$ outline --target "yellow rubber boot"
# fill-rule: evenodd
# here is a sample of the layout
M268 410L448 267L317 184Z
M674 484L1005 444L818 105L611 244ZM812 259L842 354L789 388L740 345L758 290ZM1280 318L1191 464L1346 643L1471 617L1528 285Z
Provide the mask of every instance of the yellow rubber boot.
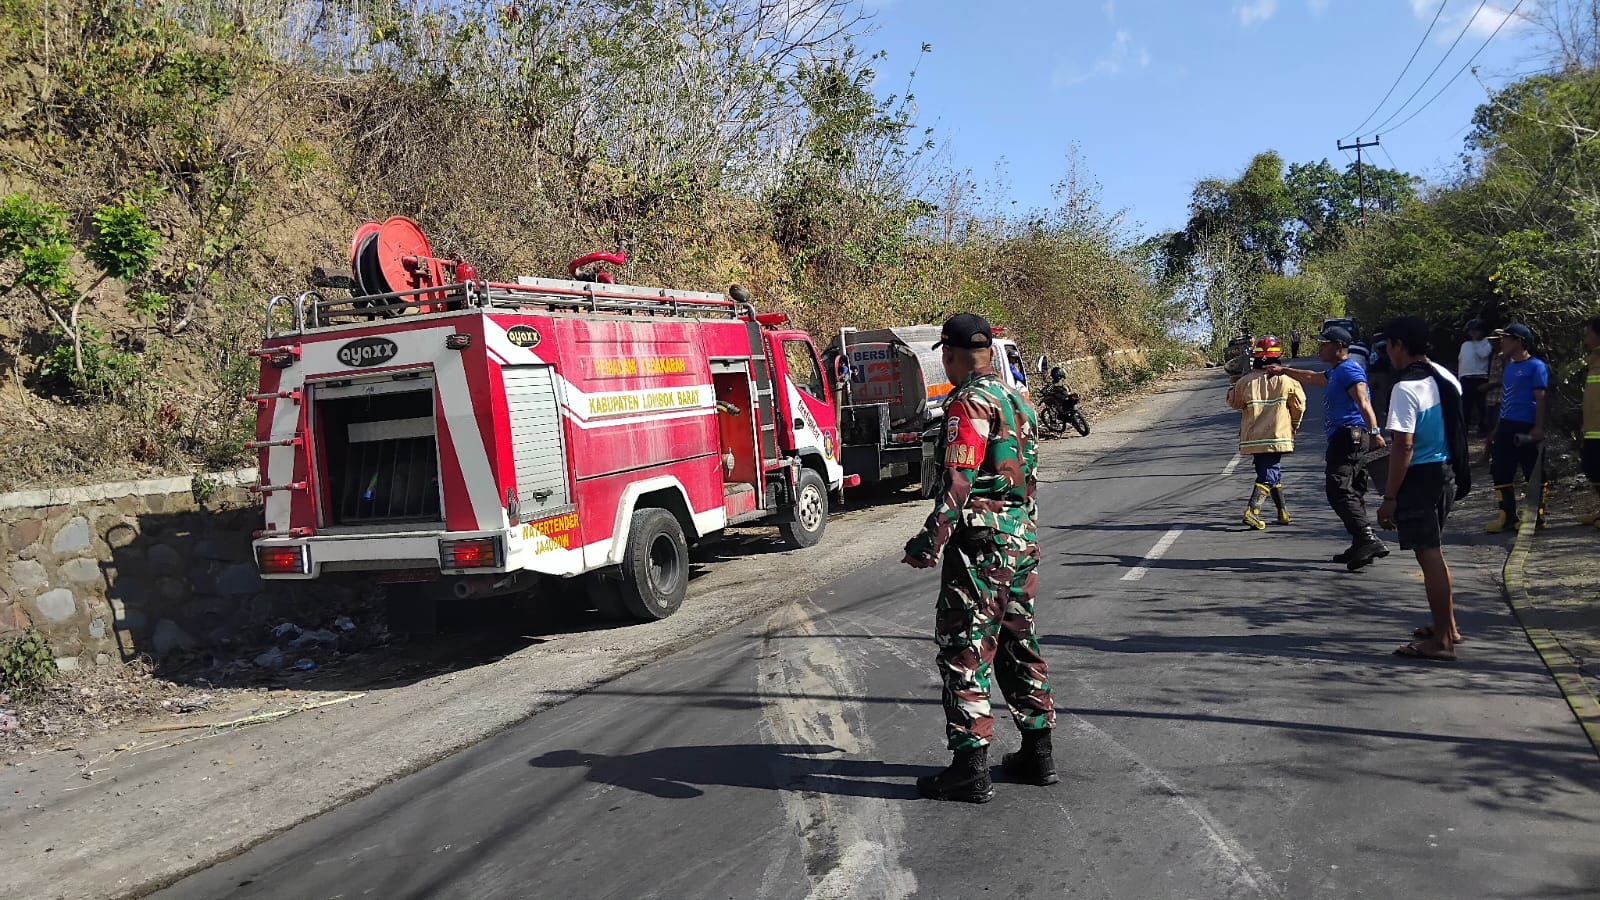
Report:
M1515 485L1496 485L1495 489L1498 507L1496 517L1485 529L1486 533L1493 534L1498 534L1508 530L1515 531L1518 521L1516 509Z
M1242 523L1256 530L1266 530L1266 522L1260 518L1260 505L1269 493L1269 489L1265 485L1259 484L1254 485L1251 498L1242 518Z
M1291 525L1293 520L1287 509L1281 484L1270 487L1270 493L1277 510L1277 523L1281 525Z

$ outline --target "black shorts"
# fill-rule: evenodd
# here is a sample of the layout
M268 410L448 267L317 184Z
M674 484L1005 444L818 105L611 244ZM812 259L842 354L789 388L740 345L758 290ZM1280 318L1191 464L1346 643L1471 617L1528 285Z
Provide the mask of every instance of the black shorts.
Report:
M1445 462L1411 466L1406 472L1397 497L1396 521L1400 546L1404 550L1422 550L1441 547L1444 523L1451 509L1455 490L1453 475Z
M1600 439L1588 438L1583 441L1581 452L1582 469L1585 476L1591 482L1600 483Z

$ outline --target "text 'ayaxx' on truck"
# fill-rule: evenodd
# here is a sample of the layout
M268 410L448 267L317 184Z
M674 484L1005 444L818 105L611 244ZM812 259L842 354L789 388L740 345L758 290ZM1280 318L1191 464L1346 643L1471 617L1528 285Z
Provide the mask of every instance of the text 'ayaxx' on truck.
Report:
M510 283L486 281L465 261L436 258L415 222L398 217L360 227L351 245L351 275L322 281L349 291L332 299L315 290L270 299L261 362L256 439L265 522L254 543L258 566L266 578L309 579L352 572L390 584L391 596L426 612L434 598L583 590L602 615L655 620L674 613L687 594L691 544L731 525L759 520L778 524L789 543L805 548L822 539L831 495L844 487L831 393L812 340L777 314L760 314L737 286L729 295L619 285L601 265L624 265L625 256L601 252L572 261L568 279L520 278Z

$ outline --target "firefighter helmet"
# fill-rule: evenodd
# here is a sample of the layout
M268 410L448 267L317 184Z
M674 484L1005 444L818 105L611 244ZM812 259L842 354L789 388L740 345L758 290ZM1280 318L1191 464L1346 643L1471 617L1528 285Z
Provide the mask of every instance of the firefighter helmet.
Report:
M1283 348L1280 340L1271 334L1258 340L1254 346L1252 355L1254 359L1274 362L1280 360L1283 355Z

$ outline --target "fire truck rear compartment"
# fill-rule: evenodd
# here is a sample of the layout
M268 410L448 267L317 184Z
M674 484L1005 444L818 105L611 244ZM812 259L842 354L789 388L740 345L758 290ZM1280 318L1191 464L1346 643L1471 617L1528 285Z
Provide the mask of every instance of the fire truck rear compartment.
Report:
M431 383L422 388L338 396L345 384L318 390L315 408L323 480L326 485L324 519L328 526L442 522L439 466L434 417L434 396Z
M762 511L762 497L757 489L758 473L756 446L756 411L753 405L750 378L746 364L721 361L713 363L713 381L718 403L717 417L722 464L724 511L731 523Z

